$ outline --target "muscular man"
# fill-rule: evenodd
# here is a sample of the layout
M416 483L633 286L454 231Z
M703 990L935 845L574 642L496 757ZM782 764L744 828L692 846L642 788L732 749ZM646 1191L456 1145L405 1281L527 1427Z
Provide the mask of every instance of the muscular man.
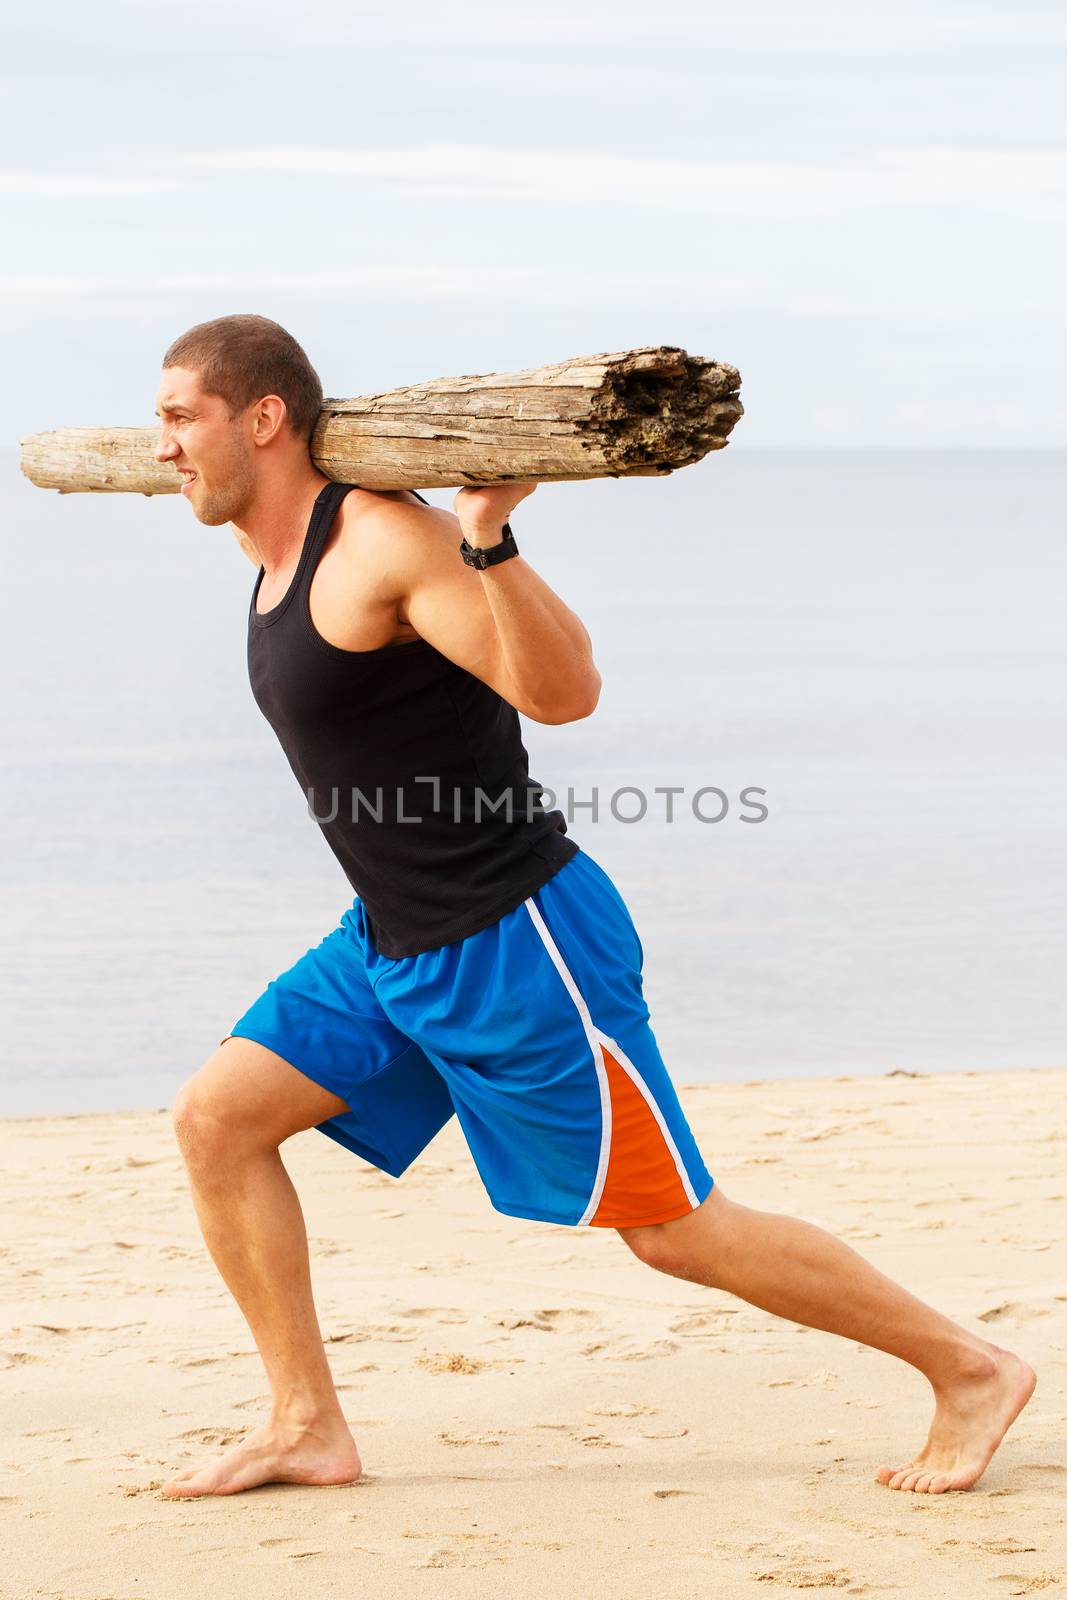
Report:
M167 350L157 397L160 458L182 474L182 491L201 523L232 528L259 570L247 620L251 685L356 896L337 927L261 994L176 1097L173 1116L205 1242L255 1336L273 1397L268 1422L218 1458L178 1474L164 1489L169 1498L234 1493L271 1480L330 1485L357 1479L361 1461L334 1388L314 1307L303 1213L278 1149L295 1132L313 1127L398 1177L455 1111L493 1206L514 1217L616 1230L639 1259L663 1272L729 1292L770 1313L892 1353L927 1376L937 1403L927 1442L912 1460L876 1473L888 1487L934 1493L972 1486L1036 1384L1027 1363L926 1306L820 1227L730 1201L708 1173L657 1047L642 994L640 942L622 896L529 777L518 713L547 724L580 719L595 710L600 684L585 626L517 551L507 519L534 483L459 490L455 517L410 495L330 482L312 463L308 443L323 400L319 381L301 347L273 321L238 315L195 326Z

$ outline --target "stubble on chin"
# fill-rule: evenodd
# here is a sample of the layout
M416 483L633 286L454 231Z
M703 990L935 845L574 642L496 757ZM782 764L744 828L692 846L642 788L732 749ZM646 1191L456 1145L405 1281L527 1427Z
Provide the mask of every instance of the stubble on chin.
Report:
M204 490L193 504L194 514L202 524L210 526L222 526L235 520L249 503L254 485L254 479L247 462L242 455L234 459L231 473L227 474L224 486Z
M217 493L205 495L201 502L193 505L194 514L201 524L209 526L222 526L232 521L240 506L240 499L229 494L221 494Z

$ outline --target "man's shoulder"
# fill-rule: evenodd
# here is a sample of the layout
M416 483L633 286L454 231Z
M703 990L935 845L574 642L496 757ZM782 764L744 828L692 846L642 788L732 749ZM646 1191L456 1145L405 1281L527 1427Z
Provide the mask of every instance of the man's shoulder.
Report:
M418 529L436 524L449 516L438 508L421 501L410 490L375 490L355 486L345 496L341 504L340 519L342 532L365 530L369 538L378 532L388 534L399 529Z
M447 512L419 500L408 490L376 490L357 488L345 496L341 508L338 544L364 574L397 570L426 554L427 546L451 537L455 519Z

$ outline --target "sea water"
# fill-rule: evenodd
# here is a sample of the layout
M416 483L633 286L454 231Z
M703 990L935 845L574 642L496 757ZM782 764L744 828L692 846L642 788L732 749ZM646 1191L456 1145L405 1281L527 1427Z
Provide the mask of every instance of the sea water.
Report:
M1051 1066L1067 1062L1065 930L1067 752L1063 513L1067 459L1050 453L762 453L733 447L671 477L542 485L511 519L522 554L588 626L604 687L594 716L562 727L522 721L533 776L553 792L574 837L610 873L630 907L644 947L644 990L663 1055L678 1082ZM203 528L180 497L48 494L27 484L11 451L0 455L0 511L5 549L2 613L2 1113L163 1107L264 985L334 928L353 896L246 684L244 628L255 573L227 528ZM453 491L428 491L432 503L451 509Z

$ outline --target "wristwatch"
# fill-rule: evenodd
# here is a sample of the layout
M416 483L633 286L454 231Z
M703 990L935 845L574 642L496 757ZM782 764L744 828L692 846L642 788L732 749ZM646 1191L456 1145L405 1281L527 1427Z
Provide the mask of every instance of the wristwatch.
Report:
M489 547L472 547L464 537L459 548L465 563L481 570L518 554L518 548L509 523L505 522L502 531L502 539L497 545Z

